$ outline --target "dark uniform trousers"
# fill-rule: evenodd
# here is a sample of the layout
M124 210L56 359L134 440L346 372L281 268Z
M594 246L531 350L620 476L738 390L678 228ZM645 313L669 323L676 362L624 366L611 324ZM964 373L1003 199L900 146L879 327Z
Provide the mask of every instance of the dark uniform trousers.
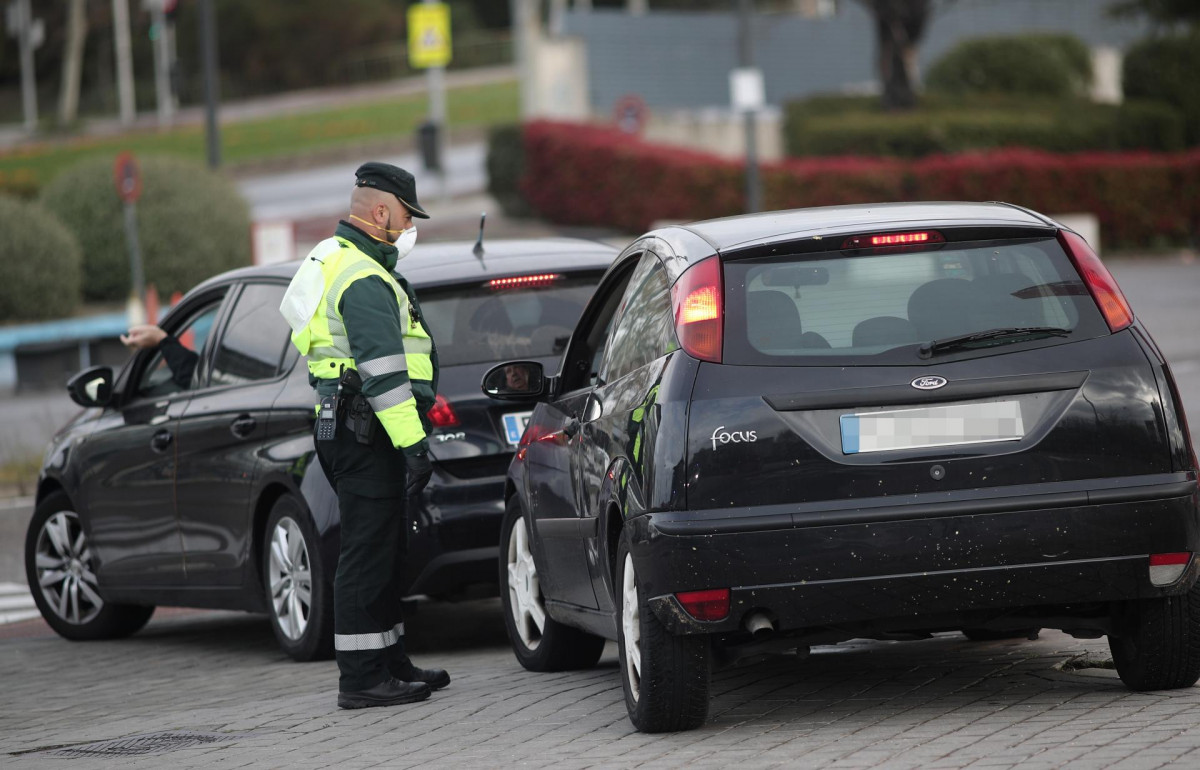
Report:
M386 431L373 414L374 430L370 444L360 444L340 414L335 439L315 442L319 461L337 496L340 513L340 556L335 578L334 595L335 653L340 672L340 691L351 692L369 689L385 680L406 663L401 597L404 586L408 537L406 489L407 469L403 452L393 447Z

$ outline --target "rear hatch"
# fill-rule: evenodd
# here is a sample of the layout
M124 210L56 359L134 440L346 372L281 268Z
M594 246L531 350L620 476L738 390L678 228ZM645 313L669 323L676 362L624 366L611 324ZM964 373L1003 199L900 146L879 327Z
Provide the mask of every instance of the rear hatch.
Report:
M553 370L586 303L594 291L602 271L589 271L507 276L481 282L422 290L420 300L422 312L436 343L440 369L438 403L431 412L431 452L442 471L460 480L503 477L535 402L501 402L485 397L478 387L484 373L501 361L519 359L534 360Z
M1154 371L1129 327L1133 317L1108 273L1079 236L1050 229L949 229L874 233L835 239L841 247L810 243L735 253L722 257L723 339L698 370L689 422L689 482L686 505L693 510L799 504L815 511L859 502L869 506L1047 492L1120 485L1133 477L1169 473L1172 468ZM678 290L696 292L685 272Z

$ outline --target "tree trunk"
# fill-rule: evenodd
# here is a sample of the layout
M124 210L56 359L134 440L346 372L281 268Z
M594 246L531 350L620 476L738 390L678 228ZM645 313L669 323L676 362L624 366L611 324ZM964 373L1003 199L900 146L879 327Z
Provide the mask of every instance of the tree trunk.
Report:
M915 83L917 76L916 66L918 43L923 35L932 11L932 0L859 0L874 15L877 38L879 75L883 91L882 102L885 109L896 110L910 109L916 105Z
M63 64L58 111L59 125L68 126L76 120L78 113L82 67L88 27L86 8L86 0L69 0L68 21L67 33L64 42Z

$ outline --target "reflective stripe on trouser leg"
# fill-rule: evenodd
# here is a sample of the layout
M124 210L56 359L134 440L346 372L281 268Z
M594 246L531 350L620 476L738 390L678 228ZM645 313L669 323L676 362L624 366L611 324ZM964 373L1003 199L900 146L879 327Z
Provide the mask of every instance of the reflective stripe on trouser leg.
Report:
M336 651L344 651L349 652L358 651L381 650L396 644L404 636L404 623L399 623L391 630L379 633L351 634L334 634L334 646Z

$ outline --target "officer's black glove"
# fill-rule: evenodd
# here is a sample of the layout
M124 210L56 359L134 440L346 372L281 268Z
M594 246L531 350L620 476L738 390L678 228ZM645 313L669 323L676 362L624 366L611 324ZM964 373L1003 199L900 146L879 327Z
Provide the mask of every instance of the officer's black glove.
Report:
M423 451L417 454L406 456L406 460L408 472L407 493L409 498L420 493L424 489L431 477L433 468L427 452Z

